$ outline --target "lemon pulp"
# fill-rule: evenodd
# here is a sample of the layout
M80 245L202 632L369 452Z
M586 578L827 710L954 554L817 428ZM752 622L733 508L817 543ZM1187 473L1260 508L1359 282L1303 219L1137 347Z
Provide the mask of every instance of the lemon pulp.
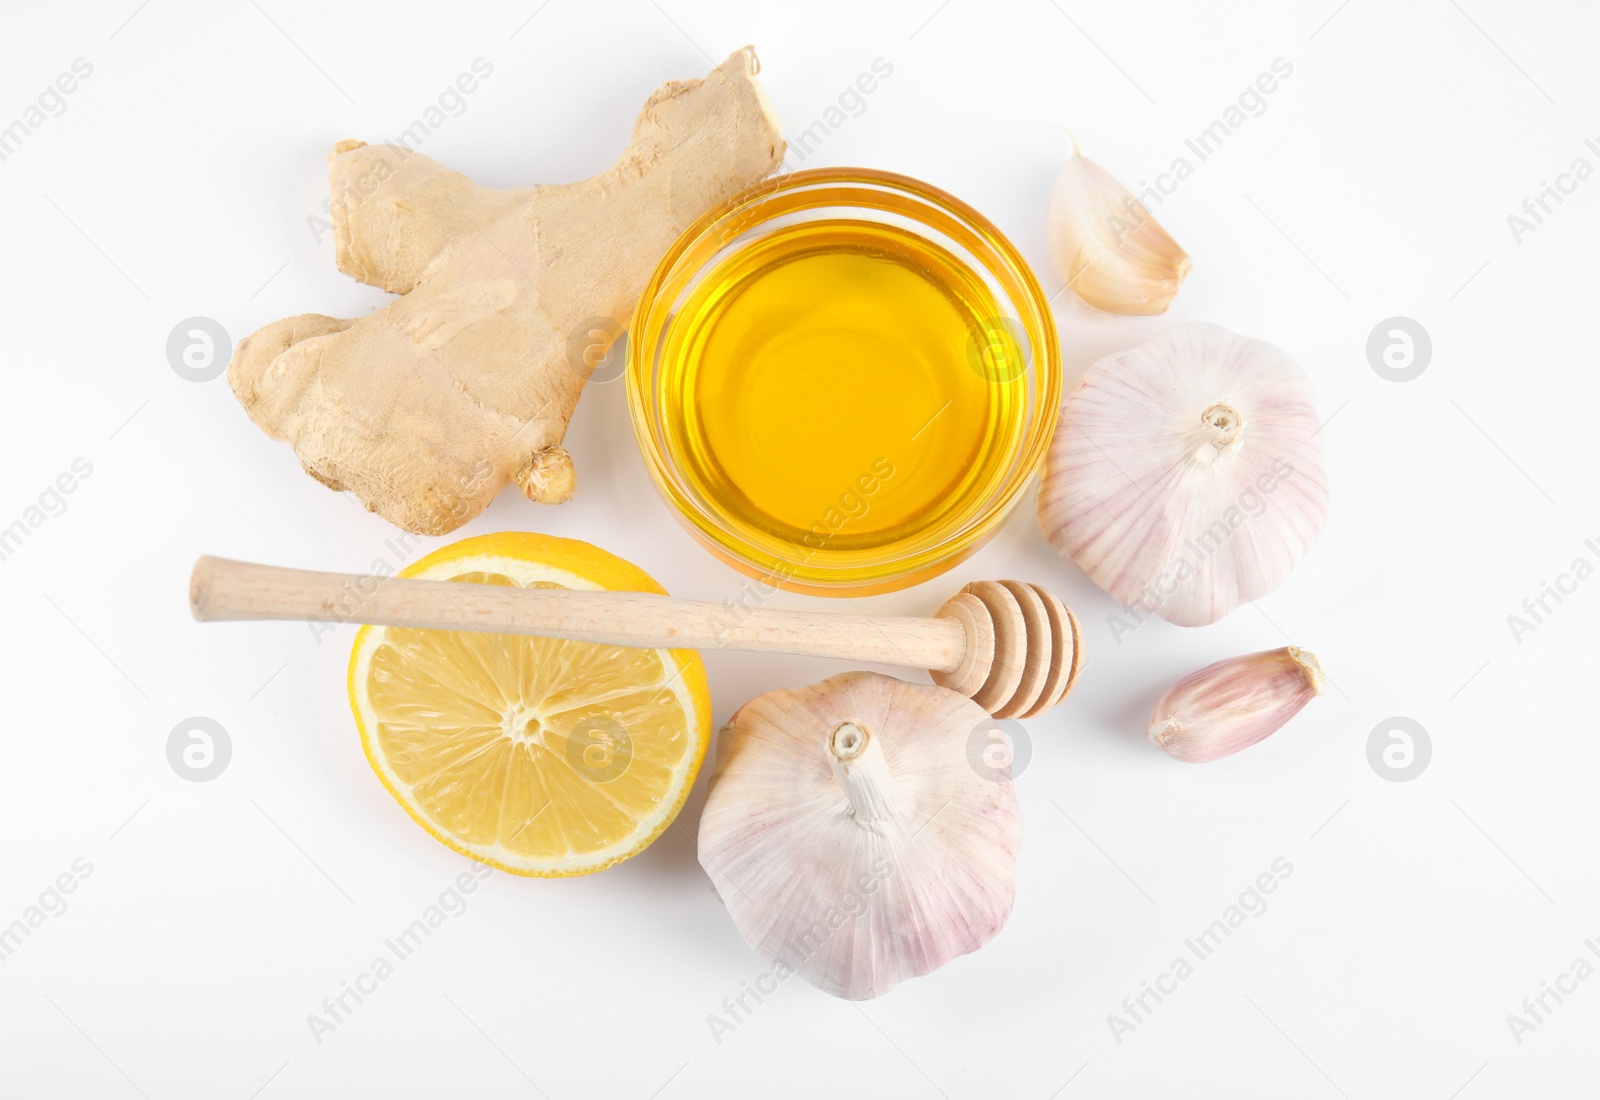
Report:
M476 859L515 873L556 876L597 870L639 852L670 823L691 786L709 738L709 697L699 656L689 651L638 649L518 635L368 626L357 633L350 673L350 695L369 761L393 796L434 838ZM500 585L661 591L644 573L586 544L538 535L507 534L465 540L419 561L402 575Z

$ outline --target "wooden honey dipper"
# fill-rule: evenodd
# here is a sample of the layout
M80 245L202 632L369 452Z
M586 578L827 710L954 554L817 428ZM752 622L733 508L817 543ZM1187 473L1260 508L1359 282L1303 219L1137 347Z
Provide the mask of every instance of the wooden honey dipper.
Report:
M190 584L190 611L198 621L303 620L534 635L642 648L689 648L776 652L927 668L936 683L965 694L998 718L1031 717L1059 703L1073 686L1082 663L1078 622L1060 600L1039 585L1016 581L975 581L944 604L934 618L875 617L770 609L751 609L737 624L713 625L727 612L723 605L645 593L525 588L461 582L306 571L203 556L196 561ZM364 593L353 611L349 608L351 591Z

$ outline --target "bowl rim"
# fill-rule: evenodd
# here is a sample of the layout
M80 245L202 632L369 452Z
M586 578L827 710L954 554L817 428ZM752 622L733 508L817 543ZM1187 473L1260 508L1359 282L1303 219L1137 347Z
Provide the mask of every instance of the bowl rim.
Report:
M654 487L676 519L715 556L750 577L790 591L838 597L894 592L940 575L972 555L997 533L1040 471L1056 429L1062 404L1063 372L1057 331L1049 300L1031 266L1008 237L987 217L954 195L921 179L885 170L845 166L807 169L770 177L742 189L696 219L672 243L656 265L631 314L624 371L631 425ZM960 531L937 547L951 546L948 553L921 551L924 560L907 561L901 568L893 557L883 559L877 577L861 580L830 580L783 571L795 562L775 560L771 569L758 560L756 550L673 484L678 470L653 430L656 401L646 395L645 375L653 375L655 363L643 361L643 348L658 341L643 339L646 320L683 255L719 223L745 208L756 209L775 197L821 185L833 185L897 192L934 207L971 229L1004 264L1020 292L1020 301L1006 292L1034 349L1028 367L1037 390L1037 404L1023 429L1031 434L1019 449L1011 476ZM742 234L768 220L757 216L738 230ZM894 212L912 221L927 224L914 210ZM979 267L993 273L993 266L979 258ZM868 209L867 216L883 213Z

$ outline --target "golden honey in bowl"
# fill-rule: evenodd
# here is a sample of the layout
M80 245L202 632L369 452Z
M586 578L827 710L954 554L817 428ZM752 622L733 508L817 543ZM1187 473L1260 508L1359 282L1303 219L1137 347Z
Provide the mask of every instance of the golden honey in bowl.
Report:
M920 235L882 224L834 220L803 223L775 231L725 260L688 297L664 346L660 381L669 447L684 477L704 499L719 502L725 522L753 541L801 545L834 557L917 539L970 518L963 514L986 495L1015 452L1027 384L1020 371L1003 369L1009 331L996 323L1000 309L986 286L944 249Z
M1060 393L1058 354L1047 302L1027 266L993 226L949 196L915 180L867 170L802 172L753 188L691 227L661 262L636 311L630 332L628 390L635 429L655 484L695 535L728 563L782 587L828 595L888 591L937 574L968 555L993 533L1031 479L1054 427Z

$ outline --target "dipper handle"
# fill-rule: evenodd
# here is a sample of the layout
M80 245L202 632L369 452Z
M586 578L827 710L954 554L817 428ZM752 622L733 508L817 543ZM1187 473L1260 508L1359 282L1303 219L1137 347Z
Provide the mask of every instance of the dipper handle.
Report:
M940 683L971 696L998 717L1026 716L1055 704L1070 686L1078 668L1076 623L1063 605L1045 590L1019 582L978 582L953 599L934 618L880 617L755 608L732 622L725 606L646 593L547 589L300 570L203 556L196 561L190 584L190 611L198 621L301 620L535 635L635 647L713 649L777 652L924 668Z

